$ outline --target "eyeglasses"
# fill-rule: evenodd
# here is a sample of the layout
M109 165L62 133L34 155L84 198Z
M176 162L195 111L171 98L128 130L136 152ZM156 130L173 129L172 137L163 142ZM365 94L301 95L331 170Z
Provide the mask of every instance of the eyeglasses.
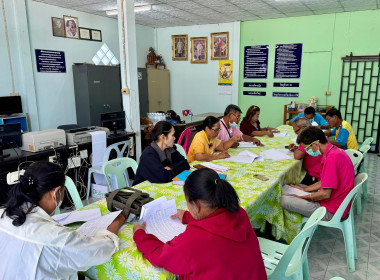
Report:
M218 133L222 130L220 128L218 129L212 129L212 128L210 129Z
M317 140L313 142L312 143L305 147L305 151L306 150L310 147L315 143L319 142L319 140Z
M240 116L238 117L233 113L232 113L236 118L239 122L241 118Z

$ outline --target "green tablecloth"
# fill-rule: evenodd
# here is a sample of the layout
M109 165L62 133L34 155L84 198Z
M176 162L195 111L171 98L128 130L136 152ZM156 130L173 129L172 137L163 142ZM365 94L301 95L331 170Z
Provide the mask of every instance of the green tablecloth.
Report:
M241 205L247 212L253 228L264 228L266 220L272 225L272 234L278 239L282 238L290 243L300 230L301 218L300 214L290 213L283 210L279 203L282 192L282 184L298 183L305 173L302 169L302 161L291 159L279 161L266 160L262 162L256 161L251 164L245 164L229 162L222 160L213 161L213 163L231 168L227 173L227 179L236 190L241 200ZM120 244L120 250L105 264L93 267L85 273L92 279L171 279L175 276L162 269L152 266L137 249L133 239L132 225L128 225L119 232ZM178 208L186 209L186 203L181 186L170 183L164 184L153 184L146 181L134 187L148 192L153 197L165 196L169 199L175 199ZM262 151L272 148L282 148L291 143L295 135L291 127L284 125L277 128L282 132L288 132L291 136L273 138L263 137L259 139L265 143L265 147L254 148L249 150L258 155ZM104 199L83 208L87 209L99 207L103 215L108 212ZM266 176L270 179L264 182L253 177L254 173ZM229 149L230 155L236 155L245 149Z

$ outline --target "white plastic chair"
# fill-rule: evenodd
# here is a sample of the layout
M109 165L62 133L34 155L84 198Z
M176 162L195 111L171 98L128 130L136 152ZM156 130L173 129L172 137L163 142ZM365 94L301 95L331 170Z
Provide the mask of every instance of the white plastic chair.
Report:
M187 157L186 153L184 149L181 145L177 144L175 144L176 147L178 152L186 159L187 159Z
M373 143L374 138L370 137L369 137L364 140L366 141L364 141L359 149L361 152L361 148L366 145L371 145L372 141Z
M111 152L115 151L118 159L124 156L127 157L129 156L130 148L131 144L131 140L125 140L108 146L104 154L103 159L102 166L94 166L88 169L88 173L87 192L86 199L88 199L90 194L92 174L96 173L99 174L104 174L103 171L103 167L102 169L103 164L107 162L109 159Z
M355 174L355 175L358 174L358 168L363 159L363 154L359 151L353 149L349 149L347 150L346 151L347 155L349 156L354 166ZM359 214L362 212L361 199L357 199L356 201L355 199L355 206L357 210L358 215Z
M368 176L365 172L357 175L355 179L355 186L346 197L330 221L320 221L318 225L329 227L336 228L340 229L343 233L345 243L347 263L349 272L355 272L355 259L357 259L357 252L355 232L354 223L354 218L353 207L351 207L348 213L348 217L342 220L343 215L350 202L354 202L357 195L360 190L363 183L367 180ZM307 222L308 218L303 218L302 223Z
M131 158L116 158L118 159L114 159L107 162L103 165L103 172L106 178L108 185L109 191L116 189L116 186L113 186L110 177L111 174L116 178L117 188L122 188L126 186L130 187L129 178L127 174L127 169L131 167L135 175L137 170L138 165L137 165L136 161Z
M313 213L302 230L293 240L290 245L288 245L258 237L261 252L263 257L266 272L269 280L296 280L301 279L306 280L310 279L307 257L307 253L310 242L318 223L325 215L326 211L326 207L320 207Z

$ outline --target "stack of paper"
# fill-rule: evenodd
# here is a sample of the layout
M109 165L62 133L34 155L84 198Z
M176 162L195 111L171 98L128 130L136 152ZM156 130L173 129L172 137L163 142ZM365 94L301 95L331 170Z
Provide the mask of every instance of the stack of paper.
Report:
M255 144L252 143L254 142L239 142L239 144L238 148L257 148L257 145Z
M275 149L270 149L265 151L264 151L259 154L265 159L271 159L276 161L279 160L284 160L291 159L293 158Z
M89 221L85 223L77 229L77 232L79 232L84 235L92 237L93 236L99 231L105 229L109 228L108 227L122 211L115 211L117 212L112 212L97 219Z
M79 222L85 222L100 218L101 217L101 213L99 208L87 210L79 211L75 211L52 216L52 218L59 223L63 225L72 224L70 223Z
M286 132L282 132L278 133L273 133L274 135L274 137L286 137L290 136L290 134Z
M180 185L182 185L183 186L185 182L188 177L192 172L193 171L190 171L186 170L182 172L175 177L173 179L173 184ZM221 180L222 179L226 179L226 175L224 174L218 174Z
M230 169L231 168L225 167L218 165L208 162L204 162L200 165L202 165L215 171L218 173L223 173Z
M236 155L238 156L231 156L230 158L226 158L223 160L230 162L247 163L251 163L254 161L264 161L264 158L253 153L247 150L246 150Z
M289 185L284 185L283 188L284 194L287 195L295 195L293 194L300 196L305 196L311 194L310 192L306 192L302 190L295 188Z
M178 220L180 219L174 219L170 216L177 213L176 203L174 199L168 201L165 197L161 197L153 201L142 206L142 210L140 216L140 223L146 222L146 233L151 234L155 236L164 243L171 240L176 236L184 232L187 227Z

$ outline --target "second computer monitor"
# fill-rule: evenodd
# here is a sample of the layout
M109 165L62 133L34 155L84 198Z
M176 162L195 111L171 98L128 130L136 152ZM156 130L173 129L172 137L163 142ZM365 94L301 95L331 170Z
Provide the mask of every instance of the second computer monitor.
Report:
M119 132L124 131L126 127L125 114L124 110L119 112L105 113L100 114L101 124L102 127L107 127L111 132L112 133L116 135Z

